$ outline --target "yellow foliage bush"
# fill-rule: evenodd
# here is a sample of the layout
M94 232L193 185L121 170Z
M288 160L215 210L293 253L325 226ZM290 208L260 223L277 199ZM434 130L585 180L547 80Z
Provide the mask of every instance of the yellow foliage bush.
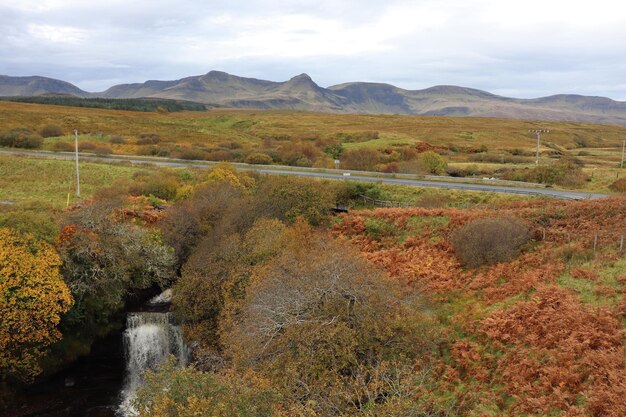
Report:
M210 182L225 182L236 188L243 189L247 189L253 186L255 182L254 179L246 174L239 174L232 165L225 164L219 164L208 174L207 179Z
M62 314L68 311L73 304L71 293L61 276L59 270L61 259L52 246L44 242L35 240L31 235L23 235L12 229L0 227L0 375L13 375L23 380L29 381L41 371L37 362L45 347L62 337L57 328Z

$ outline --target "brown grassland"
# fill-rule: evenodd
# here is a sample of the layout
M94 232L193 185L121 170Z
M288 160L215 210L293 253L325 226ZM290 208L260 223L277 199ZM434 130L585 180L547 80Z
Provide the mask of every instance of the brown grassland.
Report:
M619 160L619 148L626 135L626 126L616 126L575 123L483 118L426 117L393 115L342 115L287 111L216 109L206 112L148 113L7 102L0 102L0 130L27 128L36 131L49 124L59 125L68 136L75 127L84 135L89 135L89 140L108 142L108 135L120 135L130 140L125 144L108 144L115 153L135 153L140 146L133 139L146 132L153 132L159 135L162 143L175 144L184 147L216 148L225 143L234 141L244 146L263 147L268 140L281 141L297 140L310 141L336 139L344 143L347 149L365 147L377 148L398 147L424 142L436 147L450 148L450 145L473 152L483 146L490 150L519 150L531 157L535 144L535 137L528 133L528 129L550 129L550 133L544 136L544 145L541 150L543 156L570 151L576 156L584 148L581 158L599 166L616 164ZM463 163L467 154L459 151L459 155L451 155L450 160ZM45 147L50 147L55 141L69 140L70 136L46 140Z
M216 109L203 112L152 113L7 102L0 102L0 136L15 129L26 129L34 134L43 133L42 150L73 151L73 129L79 130L81 151L99 154L120 154L309 167L330 168L335 166L333 160L339 158L343 169L475 177L493 177L531 182L540 182L566 189L577 188L592 192L614 193L616 188L610 186L622 173L619 167L622 141L626 138L626 126L484 118L405 116L397 115L344 115L291 111ZM536 138L529 129L550 129L543 137L540 152L540 166L555 168L548 172L534 172ZM425 163L424 154L435 154L435 159ZM48 136L45 131L59 131L61 136Z

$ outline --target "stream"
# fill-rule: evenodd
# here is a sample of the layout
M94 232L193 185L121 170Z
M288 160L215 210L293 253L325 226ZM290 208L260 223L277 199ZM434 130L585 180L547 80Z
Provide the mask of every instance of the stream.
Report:
M22 400L9 410L0 410L0 417L131 417L136 414L131 403L143 381L143 374L147 369L155 370L172 354L179 365L187 364L187 349L184 344L180 327L174 322L172 314L162 310L169 300L169 294L166 292L150 300L146 308L153 311L127 312L125 331L117 331L94 343L89 356L80 358L70 366L47 380L28 388Z

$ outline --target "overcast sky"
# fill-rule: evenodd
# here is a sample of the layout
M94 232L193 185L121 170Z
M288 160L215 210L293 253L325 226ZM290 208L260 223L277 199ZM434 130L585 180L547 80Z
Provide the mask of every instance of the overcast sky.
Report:
M359 0L135 0L0 0L0 75L40 75L67 80L88 91L101 91L115 84L156 79L167 80L202 74L214 69L243 76L282 81L306 71L321 87L351 81L387 82L407 89L419 89L440 84L451 84L477 88L508 96L535 97L559 93L599 95L626 101L626 2L622 0Z

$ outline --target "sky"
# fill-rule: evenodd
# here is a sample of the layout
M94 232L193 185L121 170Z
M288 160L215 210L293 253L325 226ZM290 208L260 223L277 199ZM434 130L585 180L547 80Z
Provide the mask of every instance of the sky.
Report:
M622 0L384 0L174 0L0 0L0 74L17 76L40 75L68 81L87 91L102 91L115 84L146 81L150 79L171 80L218 70L241 76L282 81L305 72L323 87L350 81L386 82L406 89L420 89L443 84L478 88L506 96L529 98L564 93L605 96L626 101L626 3Z

